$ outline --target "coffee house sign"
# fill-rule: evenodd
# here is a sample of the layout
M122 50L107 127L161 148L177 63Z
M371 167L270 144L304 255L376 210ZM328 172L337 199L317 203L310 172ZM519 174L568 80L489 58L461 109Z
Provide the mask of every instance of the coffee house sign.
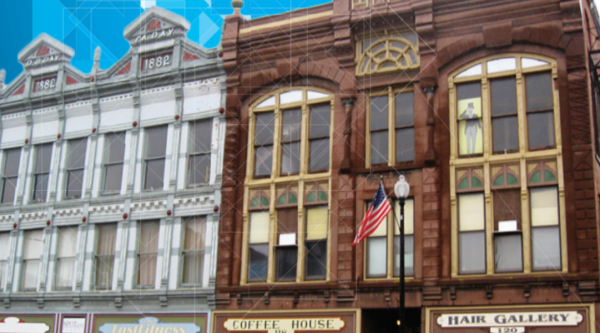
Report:
M229 332L244 332L259 331L271 333L287 333L316 331L321 332L328 332L341 331L345 326L345 322L341 317L325 318L312 318L295 318L291 319L285 318L229 318L223 323L223 327Z
M443 314L437 318L437 324L444 328L468 328L487 327L492 328L491 332L523 332L524 330L516 328L528 327L569 326L576 326L583 321L583 316L575 311L559 311L555 312L526 312L504 313L487 313L465 314ZM515 328L514 330L503 330L498 328Z

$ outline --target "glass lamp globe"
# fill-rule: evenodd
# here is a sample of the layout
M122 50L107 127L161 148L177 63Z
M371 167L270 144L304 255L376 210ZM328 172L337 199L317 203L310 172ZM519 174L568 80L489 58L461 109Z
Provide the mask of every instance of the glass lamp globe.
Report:
M405 179L404 175L400 175L398 180L395 185L394 190L396 197L400 199L405 199L408 197L410 190L410 186L408 182Z

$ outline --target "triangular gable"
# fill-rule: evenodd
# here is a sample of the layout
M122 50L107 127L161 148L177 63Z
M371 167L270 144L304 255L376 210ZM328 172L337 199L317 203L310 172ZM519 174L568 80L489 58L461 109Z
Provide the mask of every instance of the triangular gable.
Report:
M154 6L147 10L133 22L124 29L124 36L132 45L152 43L156 41L175 38L179 36L184 36L190 27L190 23L182 17L164 9Z
M73 49L63 44L57 40L46 34L42 33L19 53L18 58L19 62L21 62L25 69L27 69L52 65L59 63L69 63L74 54Z

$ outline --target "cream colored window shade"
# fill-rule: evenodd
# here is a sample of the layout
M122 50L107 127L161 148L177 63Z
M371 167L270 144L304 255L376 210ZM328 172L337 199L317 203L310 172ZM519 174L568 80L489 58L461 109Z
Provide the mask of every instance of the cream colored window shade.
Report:
M483 230L485 222L484 201L484 193L476 193L472 194L459 194L458 201L459 227L460 231L470 231Z
M406 199L404 209L404 221L405 235L410 235L414 234L414 199ZM398 221L393 221L394 225L394 231L395 235L400 235L398 223L400 222L400 205L399 201L394 201L395 217Z
M268 243L269 227L269 223L270 217L269 212L254 212L250 214L250 234L249 240L250 244Z
M311 240L326 239L328 232L328 214L329 212L328 207L315 207L307 210L307 216L306 239Z
M553 187L543 187L539 188L530 188L531 212L531 223L533 227L542 226L559 225L558 198L557 188Z

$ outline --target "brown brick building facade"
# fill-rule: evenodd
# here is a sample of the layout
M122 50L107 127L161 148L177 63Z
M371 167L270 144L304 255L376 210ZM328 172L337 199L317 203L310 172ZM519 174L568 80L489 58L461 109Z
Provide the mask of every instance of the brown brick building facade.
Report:
M328 4L248 21L237 13L227 18L223 30L223 61L227 75L227 127L216 288L214 332L255 331L294 331L309 328L326 331L395 332L398 307L397 240L392 217L366 241L353 248L352 243L367 206L382 179L389 194L401 172L411 185L406 242L409 266L406 282L407 332L486 332L508 327L507 332L561 331L593 332L598 315L598 168L596 131L588 50L596 48L592 9L578 1L362 1L336 0ZM319 209L327 209L325 232L313 225ZM319 125L329 125L329 134L317 135Z

